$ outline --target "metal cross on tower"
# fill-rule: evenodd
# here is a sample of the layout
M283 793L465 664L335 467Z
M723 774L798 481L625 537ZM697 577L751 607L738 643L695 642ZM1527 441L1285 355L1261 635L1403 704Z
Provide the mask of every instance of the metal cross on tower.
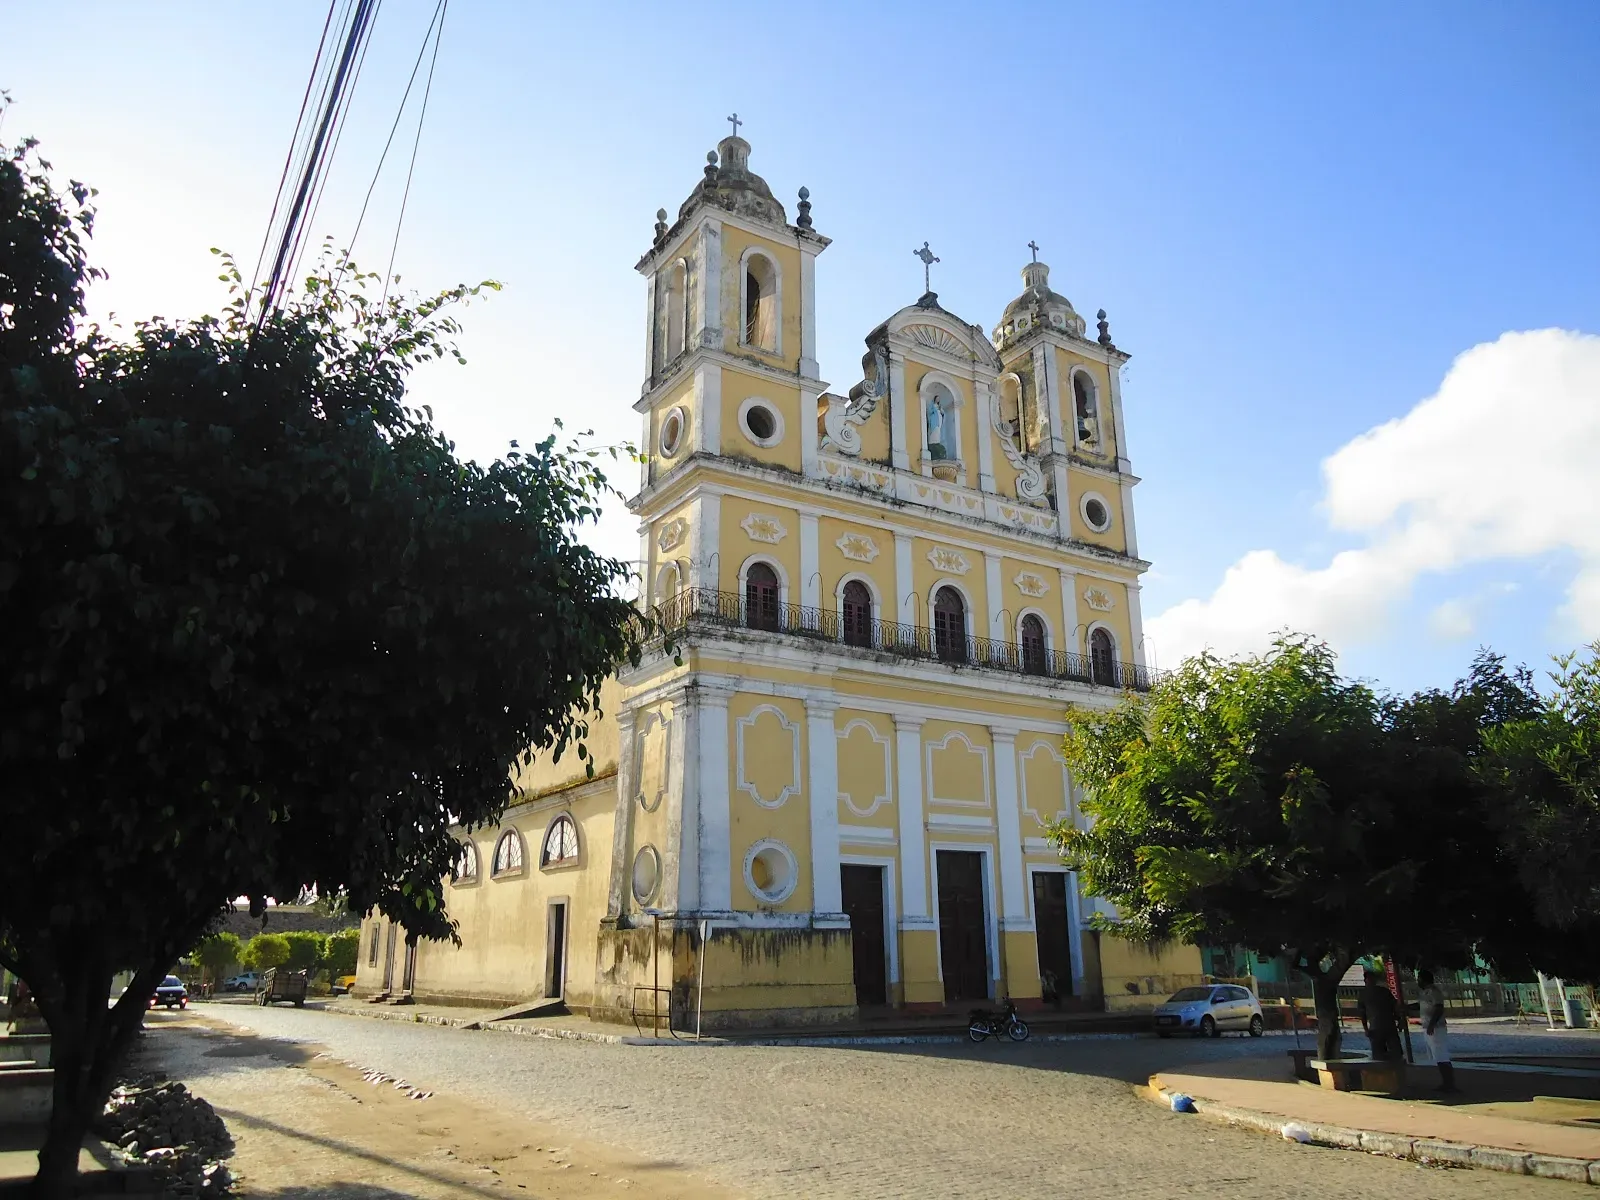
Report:
M921 248L913 251L914 255L923 262L925 274L925 292L931 291L931 264L942 261L930 251L929 244L926 240Z
M1038 262L1038 255L1039 247L1036 242L1037 241L1029 240L1028 247L1032 253L1032 261L1036 263Z
M730 121L732 128L732 135L738 137L738 129L740 125L744 123L737 117L737 113L735 112L726 118Z

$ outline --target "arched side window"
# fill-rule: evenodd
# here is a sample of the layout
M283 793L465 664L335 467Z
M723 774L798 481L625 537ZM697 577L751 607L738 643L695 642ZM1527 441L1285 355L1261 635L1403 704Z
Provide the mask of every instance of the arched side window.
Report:
M859 580L850 580L844 584L841 596L841 609L842 639L846 644L870 648L874 644L872 623L873 619L873 601L871 593L865 584Z
M780 586L777 574L768 563L757 562L750 565L746 573L745 586L746 624L753 629L776 631L780 628L780 608L779 604Z
M456 883L463 883L473 882L477 880L479 875L479 861L477 847L473 842L469 841L461 844L456 866Z
M779 276L776 266L771 259L760 253L746 252L742 288L743 344L771 353L779 353Z
M667 271L665 275L662 309L663 315L663 353L664 363L670 363L686 350L687 304L687 264L680 258Z
M569 814L561 814L550 825L545 834L541 853L540 866L544 868L575 864L579 857L579 842L577 826Z
M1107 629L1100 627L1091 631L1089 638L1091 677L1094 683L1114 686L1118 684L1118 674L1115 643L1112 635Z
M1022 667L1027 674L1042 675L1047 674L1047 651L1045 625L1037 614L1029 613L1023 616L1020 625L1020 636Z
M676 560L670 560L659 568L656 578L656 603L663 606L672 602L679 594L682 584L681 570Z
M1008 373L999 379L997 397L999 423L1010 431L1009 438L1014 448L1020 452L1026 452L1031 449L1024 423L1021 380L1014 373Z
M492 861L491 873L494 877L520 873L524 865L524 853L521 836L514 830L508 830L501 835L496 844Z
M1078 444L1094 446L1100 442L1097 395L1094 382L1087 372L1080 370L1073 373L1073 388Z
M939 588L934 599L934 646L937 657L944 661L965 662L969 658L966 631L965 602L960 592L948 585Z

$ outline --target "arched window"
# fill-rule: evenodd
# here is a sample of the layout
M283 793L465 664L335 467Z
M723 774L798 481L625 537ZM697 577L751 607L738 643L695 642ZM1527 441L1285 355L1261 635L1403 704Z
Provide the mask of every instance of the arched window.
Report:
M1014 448L1023 453L1030 449L1023 421L1022 394L1020 380L1015 374L1008 374L1000 378L998 392L998 410L999 422L1010 431L1010 440Z
M934 634L935 652L942 661L966 662L968 658L964 601L960 593L953 587L943 586L936 593L934 607Z
M1096 628L1090 633L1089 643L1091 663L1091 675L1093 682L1113 686L1118 683L1114 641L1111 634L1105 628Z
M745 592L746 612L746 623L750 628L774 631L779 630L779 580L773 568L765 563L758 562L751 565L746 574Z
M1073 376L1073 390L1076 415L1077 435L1080 444L1093 445L1099 443L1099 427L1096 392L1093 381L1085 371L1076 371Z
M872 616L873 606L871 593L865 584L858 580L850 580L844 586L841 599L842 634L844 642L851 645L869 647L873 646Z
M776 269L771 260L760 254L750 254L745 267L743 316L744 322L744 343L759 349L776 353L778 349L778 279Z
M1046 640L1044 623L1038 615L1030 613L1023 616L1020 626L1020 634L1023 670L1028 674L1042 675L1047 673L1047 659Z
M492 876L518 873L523 869L524 859L522 840L515 830L509 830L502 834L496 844L492 861Z
M574 821L568 814L562 814L553 821L546 832L541 853L540 865L545 868L576 863L579 856L578 830Z
M479 863L476 845L471 841L461 844L456 866L456 882L462 883L475 881L478 877L479 871Z
M681 258L668 269L665 279L665 294L663 298L664 334L663 356L665 363L670 363L686 349L686 323L687 267Z

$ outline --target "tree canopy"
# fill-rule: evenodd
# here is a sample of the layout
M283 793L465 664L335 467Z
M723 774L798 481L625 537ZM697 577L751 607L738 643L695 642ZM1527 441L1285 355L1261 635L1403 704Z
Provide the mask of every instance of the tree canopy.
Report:
M1526 672L1508 674L1499 658L1483 655L1456 689L1394 700L1339 676L1331 649L1311 638L1283 637L1263 657L1233 660L1197 655L1142 698L1131 697L1111 712L1074 712L1065 749L1086 794L1087 828L1059 825L1052 833L1088 891L1111 900L1119 911L1118 933L1144 943L1176 939L1242 944L1264 955L1286 954L1312 981L1327 1053L1337 1051L1337 1023L1331 1012L1338 980L1356 958L1374 952L1441 966L1467 965L1475 951L1529 921L1515 866L1505 857L1502 792L1486 769L1483 731L1523 718L1540 707Z
M252 970L263 971L288 964L292 954L291 943L286 935L265 932L253 936L243 947L240 960L242 965Z
M609 488L598 453L550 438L486 464L465 460L404 393L412 369L456 354L453 309L494 284L454 288L429 298L380 293L382 282L339 257L326 258L298 292L256 328L257 303L228 258L220 259L231 298L218 316L142 322L126 333L83 327L91 192L76 183L59 192L30 142L0 157L0 702L8 716L0 732L0 819L14 848L0 902L0 962L27 980L54 1035L57 1095L40 1187L61 1190L74 1171L81 1128L109 1086L111 1065L140 1019L142 995L235 896L347 895L356 912L377 906L417 936L452 937L441 885L459 853L448 826L492 823L506 807L518 756L581 745L604 676L637 651L643 627L618 590L632 568L595 552L576 535ZM105 1011L112 973L133 968L129 999Z

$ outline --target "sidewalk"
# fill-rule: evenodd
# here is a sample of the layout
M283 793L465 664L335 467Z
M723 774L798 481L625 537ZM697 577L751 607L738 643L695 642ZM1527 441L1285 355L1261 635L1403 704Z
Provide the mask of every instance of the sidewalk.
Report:
M1600 1112L1600 1084L1587 1070L1545 1076L1514 1067L1458 1061L1456 1074L1464 1094L1450 1099L1387 1099L1375 1095L1330 1091L1291 1078L1286 1059L1273 1057L1188 1066L1150 1076L1150 1096L1165 1105L1179 1092L1192 1098L1199 1115L1257 1128L1280 1137L1290 1121L1303 1127L1313 1143L1428 1162L1440 1162L1600 1185L1600 1129L1581 1124ZM1416 1069L1431 1087L1433 1070L1425 1064Z
M964 1021L942 1014L921 1016L895 1013L854 1023L810 1028L726 1031L704 1035L697 1043L692 1032L652 1037L647 1021L642 1035L630 1025L609 1025L571 1014L524 1019L495 1019L503 1010L433 1005L398 1005L340 998L319 1006L325 1011L374 1019L496 1031L528 1036L634 1046L731 1045L822 1046L918 1044L956 1044L967 1040ZM1088 1037L1132 1036L1149 1029L1149 1018L1142 1015L1054 1012L1026 1014L1033 1041L1055 1041Z

